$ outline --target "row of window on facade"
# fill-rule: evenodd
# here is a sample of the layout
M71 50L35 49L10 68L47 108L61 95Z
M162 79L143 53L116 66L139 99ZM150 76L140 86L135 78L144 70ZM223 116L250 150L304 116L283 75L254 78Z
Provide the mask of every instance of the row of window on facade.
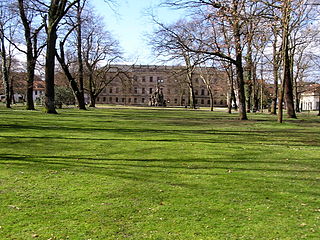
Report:
M146 82L148 78L149 83L150 82L154 82L155 77L151 76L150 77L142 76L141 78L141 82ZM165 81L161 78L163 77L156 77L158 83L162 83ZM140 80L138 76L134 75L133 78L134 81L138 81Z
M43 91L38 90L34 90L34 95L38 96L36 95L42 95L43 93Z
M153 93L153 88L147 88L149 89L143 88L140 89L138 87L134 87L132 91L134 95L135 94L140 94L139 92L140 92L141 89L141 94L146 94L148 93L151 94ZM209 91L204 90L206 89L200 89L202 90L195 89L194 92L196 96L201 95L201 96L205 96L205 95L209 96ZM120 92L120 90L119 88L115 88L115 92L112 87L108 89L110 90L104 89L103 93L105 93L109 92L109 94L118 93ZM172 90L171 89L167 89L167 94L172 94ZM175 89L174 92L174 94L179 94L179 89ZM184 90L182 90L182 94L186 94L186 91ZM217 94L217 92L219 91L215 90L215 94ZM161 91L164 91L162 90L164 89L160 88Z
M302 102L301 105L301 110L319 110L319 102Z
M158 80L156 82L160 83L164 83L164 79L162 77L158 77L148 76L150 77L143 76L139 77L136 75L134 75L133 78L134 82L135 80L136 82L141 80L141 82L147 82L147 78L149 82L154 82L155 78L156 79ZM200 78L196 78L195 77L194 82L198 84L198 83L202 82L198 79ZM212 79L212 82L215 82L215 79ZM175 80L176 83L179 80Z
M108 97L98 97L97 100L98 103L106 103L108 98L108 103L112 104L113 103L126 103L130 104L131 103L138 104L138 99L139 98L124 98L114 97L116 98L111 97L107 98ZM209 98L208 100L202 99L195 99L195 104L202 104L202 105L206 104L210 105L211 102ZM219 101L215 100L213 101L214 105L218 104L223 105L227 104L226 103L226 101L222 100ZM182 102L179 102L179 101L176 97L173 102L175 103L173 104L178 104L183 103L181 104L186 104L186 100L182 98ZM145 98L141 98L141 100L139 103L146 104L147 102L145 101L151 101L151 98L147 99ZM171 101L170 99L166 99L167 103L171 103Z

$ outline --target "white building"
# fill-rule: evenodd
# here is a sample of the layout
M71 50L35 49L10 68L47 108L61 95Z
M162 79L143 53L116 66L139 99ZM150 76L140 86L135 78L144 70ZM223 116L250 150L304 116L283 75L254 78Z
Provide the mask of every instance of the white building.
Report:
M320 85L317 85L315 84L311 86L311 89L301 94L300 102L300 106L302 111L312 111L319 110L320 93L319 89Z

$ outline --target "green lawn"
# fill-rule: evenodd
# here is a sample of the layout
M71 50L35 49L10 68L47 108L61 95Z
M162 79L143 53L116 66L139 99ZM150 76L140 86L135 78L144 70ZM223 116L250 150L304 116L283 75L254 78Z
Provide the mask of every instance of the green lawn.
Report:
M298 120L286 120L284 124L278 124L273 116L265 114L249 115L250 121L237 121L237 113L229 115L223 112L195 111L180 109L98 109L83 111L72 109L60 110L58 115L47 115L39 111L27 111L15 107L12 111L0 107L0 239L52 239L111 239L159 239L187 240L214 239L271 239L320 239L320 117L306 114L300 115Z

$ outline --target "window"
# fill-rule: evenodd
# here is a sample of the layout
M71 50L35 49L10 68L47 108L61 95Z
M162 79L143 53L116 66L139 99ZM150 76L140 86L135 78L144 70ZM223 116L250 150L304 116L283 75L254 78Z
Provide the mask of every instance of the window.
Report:
M176 99L174 99L174 103L177 104L178 102L178 100Z
M220 100L220 105L223 105L223 100Z
M153 78L152 75L149 79L150 82L153 82Z
M204 99L202 99L201 102L201 104L204 104Z
M134 103L137 103L137 98L134 98Z
M149 94L152 94L153 90L151 87L149 90Z
M103 97L103 102L107 101L106 100L106 97Z
M135 74L133 77L134 82L135 81L139 80L138 79L138 78Z
M35 91L35 95L38 95L38 93L36 89Z
M195 95L198 95L198 90L195 90Z
M134 87L134 93L137 94L138 94L138 88L136 87Z
M116 102L119 102L119 100L117 96L116 98Z
M198 104L198 100L196 98L195 100L195 104Z
M122 102L124 103L125 102L125 98L122 98Z
M205 95L205 90L203 89L201 89L201 95Z
M97 102L101 101L100 100L99 96L97 99Z
M146 102L145 101L145 98L142 98L142 103Z
M208 99L207 104L210 104L210 100L209 101Z
M129 97L128 102L131 103L131 98L130 99Z
M111 87L109 90L109 93L112 93L113 91L113 89Z
M142 88L142 94L145 94L145 88Z
M145 82L146 80L145 76L142 77L142 82Z

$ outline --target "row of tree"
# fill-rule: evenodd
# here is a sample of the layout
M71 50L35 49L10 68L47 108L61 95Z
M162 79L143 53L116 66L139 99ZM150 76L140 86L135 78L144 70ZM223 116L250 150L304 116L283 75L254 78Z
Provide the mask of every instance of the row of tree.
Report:
M314 53L314 49L317 45L319 33L317 14L318 16L317 2L310 0L227 0L222 1L214 0L171 0L163 2L163 6L179 9L186 9L190 10L187 17L172 24L165 24L153 17L154 21L159 27L152 35L150 43L156 53L166 61L181 60L186 67L188 83L190 90L190 98L191 106L194 99L192 76L196 67L218 65L225 70L229 79L229 112L234 99L237 95L239 108L239 117L242 121L247 119L247 112L258 110L259 100L259 82L266 79L273 80L272 113L276 114L278 108L278 121L282 123L283 115L283 107L285 102L288 117L296 119L296 111L299 111L299 85L306 81L308 68L317 65L318 57ZM260 79L258 70L259 66L261 70Z
M207 69L202 67L213 66L224 70L228 76L229 100L229 112L231 112L232 100L239 108L239 118L243 120L247 119L247 112L258 110L263 94L258 92L265 79L273 79L272 113L276 114L278 108L278 121L282 122L284 101L290 118L296 118L296 111L299 111L299 87L305 80L311 66L317 63L317 56L311 53L317 42L318 32L317 5L313 0L207 0L168 0L161 4L167 7L190 10L188 16L172 24L166 24L159 21L153 16L154 22L158 25L158 29L152 33L150 43L156 53L167 61L181 60L185 66L186 80L189 90L190 106L195 107L195 95L193 87L193 77L196 69ZM84 80L88 82L87 88L92 104L108 83L121 74L116 70L110 79L110 62L121 56L118 43L105 28L101 18L93 14L87 0L0 0L0 47L3 83L7 100L6 105L10 107L10 95L12 83L9 77L15 64L13 55L17 50L26 55L27 85L27 109L34 110L33 95L33 86L36 68L44 68L45 76L45 105L47 113L56 113L55 107L54 80L56 73L55 58L59 61L60 68L69 83L80 109L85 109L84 94ZM210 91L211 83L204 72L202 79ZM259 66L261 72L259 77Z
M27 83L26 100L27 110L34 110L34 105L33 96L35 72L39 69L44 70L45 88L45 107L47 113L56 113L55 104L55 77L57 73L57 65L55 61L57 59L61 70L69 83L80 109L86 109L84 94L85 89L83 80L88 79L87 90L91 97L91 104L94 105L94 101L102 90L104 85L108 85L108 80L100 81L106 77L100 77L110 70L110 62L121 56L119 48L119 44L105 28L103 20L100 16L95 15L87 0L50 0L46 1L32 0L1 0L0 5L0 46L3 84L6 97L6 106L10 107L12 79L14 78L14 67L17 67L15 55L19 52L19 56L24 55L26 60ZM96 77L100 79L98 87L95 81ZM106 66L101 68L101 65Z

